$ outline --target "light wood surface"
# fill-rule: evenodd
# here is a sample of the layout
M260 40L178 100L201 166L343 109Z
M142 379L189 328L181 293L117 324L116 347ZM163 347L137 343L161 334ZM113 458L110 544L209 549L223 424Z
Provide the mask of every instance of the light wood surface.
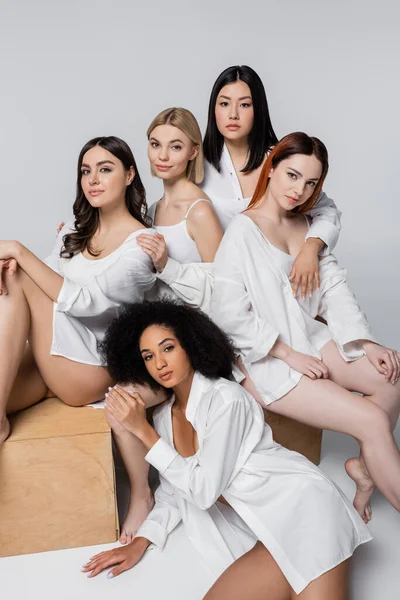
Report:
M283 446L291 450L297 451L305 456L312 462L318 466L321 456L322 434L322 430L300 423L294 420L265 410L264 412L266 421L270 426L273 432L274 440Z
M104 416L104 411L88 407L78 408L66 406L57 399L50 399L14 415L12 421L13 433L0 449L0 556L7 556L112 542L118 540L118 520L116 506L115 482L110 430Z

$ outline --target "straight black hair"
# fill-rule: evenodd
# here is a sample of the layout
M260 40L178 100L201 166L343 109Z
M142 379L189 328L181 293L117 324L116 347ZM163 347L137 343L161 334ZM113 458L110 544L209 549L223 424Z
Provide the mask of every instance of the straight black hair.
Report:
M127 186L125 194L125 203L131 215L145 227L150 227L150 220L147 214L146 196L144 187L140 177L132 151L125 141L115 136L93 138L84 145L79 155L77 169L77 176L76 197L73 207L73 211L75 219L74 232L67 234L63 237L63 245L60 255L66 258L70 258L76 253L86 249L93 257L98 254L91 248L91 239L96 231L99 221L99 208L91 206L84 194L81 183L81 170L84 154L97 145L108 151L121 161L126 171L133 167L134 171L133 181Z
M203 146L205 159L220 172L220 162L224 141L223 135L218 131L215 115L215 107L220 90L225 86L240 80L249 86L253 102L254 118L253 126L249 136L249 158L242 172L249 172L259 167L262 163L267 152L277 143L278 139L272 127L265 89L259 76L251 67L244 65L240 66L232 66L224 70L215 81L210 98L208 114L208 121Z

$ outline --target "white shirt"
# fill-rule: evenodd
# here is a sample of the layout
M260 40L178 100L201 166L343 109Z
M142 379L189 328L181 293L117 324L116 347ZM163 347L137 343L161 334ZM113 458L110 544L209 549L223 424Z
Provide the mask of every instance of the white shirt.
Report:
M346 271L339 267L336 258L332 255L325 256L320 263L320 290L315 290L311 298L299 299L294 298L291 284L268 240L254 222L247 215L237 215L226 232L215 257L214 268L214 290L212 300L212 318L230 336L263 400L267 404L282 397L296 385L302 376L283 361L268 354L278 338L296 351L321 358L320 349L333 337L344 360L355 360L364 354L358 339L374 339L369 329L368 323L346 281ZM314 319L318 314L328 322L329 328Z
M211 200L224 231L236 215L247 209L251 198L244 198L238 177L229 152L224 143L220 163L220 173L211 164L205 161L205 176L201 186L203 190ZM313 220L306 238L313 237L321 239L326 245L321 254L330 254L338 241L341 226L340 221L341 213L337 208L333 200L329 198L322 192L316 205L307 213Z
M187 536L216 577L260 540L271 553L297 595L314 579L349 557L358 545L371 539L368 530L354 508L336 485L306 458L274 443L269 426L265 424L262 410L253 398L239 384L224 379L210 380L196 372L194 377L185 415L197 433L199 448L195 455L183 459L174 448L171 409L174 399L166 402L157 409L154 415L155 427L161 437L144 458L160 472L160 485L155 494L155 506L137 533L162 549L170 533L182 519ZM229 504L229 508L217 501L221 494Z
M53 311L53 338L50 352L54 355L59 355L81 363L96 365L103 365L97 346L102 339L111 320L120 314L126 305L152 297L156 284L165 286L167 295L180 298L189 304L210 307L211 291L210 275L206 267L200 270L196 265L181 265L170 259L162 274L156 277L151 259L140 247L137 242L137 235L142 233L153 234L155 229L141 229L133 233L113 252L102 259L91 260L78 253L72 259L60 258L63 236L73 230L73 222L63 227L58 236L52 253L45 261L47 265L64 277L63 285Z
M149 291L156 281L151 260L138 245L136 238L141 233L155 233L150 229L142 229L132 233L126 239L115 251L102 259L92 260L86 258L79 252L70 259L60 258L59 253L63 244L62 237L73 229L71 223L61 229L52 254L44 261L65 279L54 308L53 317L53 338L50 352L54 355L60 355L78 362L95 365L103 364L97 348L98 342L102 340L110 321L119 315L127 304L143 301L145 292Z

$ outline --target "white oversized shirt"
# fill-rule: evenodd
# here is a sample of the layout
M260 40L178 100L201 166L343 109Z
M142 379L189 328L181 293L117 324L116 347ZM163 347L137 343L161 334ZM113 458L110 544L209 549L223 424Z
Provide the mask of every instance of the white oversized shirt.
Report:
M251 198L244 198L239 180L229 152L224 143L220 163L220 173L211 164L205 161L205 176L201 186L212 202L223 229L227 228L235 216L247 209ZM312 219L312 223L306 237L320 238L326 245L320 253L324 255L331 253L338 240L341 226L340 221L341 213L337 208L333 200L322 192L315 206L307 213Z
M373 339L367 321L346 281L346 271L340 268L335 257L329 254L320 261L320 289L314 291L311 298L297 299L293 296L292 287L287 275L282 268L270 243L250 217L238 214L226 231L215 258L214 267L214 290L212 300L212 318L231 338L241 357L263 400L267 404L282 397L296 386L302 375L283 361L268 354L278 338L296 351L321 358L320 350L332 337L345 361L355 360L364 354L358 339ZM328 322L328 327L314 319L318 314Z
M162 549L170 533L182 519L187 536L216 577L260 540L271 553L294 590L299 593L314 579L350 556L358 545L371 539L369 532L354 508L332 481L302 455L285 449L273 441L270 427L264 423L263 412L252 396L237 383L223 379L211 380L195 372L186 410L186 417L197 433L199 449L193 456L183 458L174 448L171 410L174 398L161 405L154 414L155 428L161 437L144 458L160 472L160 485L155 494L155 506L137 533ZM222 495L228 503L229 508L216 500Z
M97 348L111 320L119 315L128 304L139 302L152 295L157 279L151 259L141 248L137 242L137 236L142 233L154 234L154 229L141 229L129 235L122 245L109 255L101 259L91 260L78 253L70 259L59 257L64 235L73 230L73 223L67 223L60 232L51 255L45 260L46 264L61 275L64 279L62 288L53 309L53 338L50 352L82 363L94 365L104 365ZM169 294L196 306L206 305L210 307L211 289L206 268L200 271L196 265L182 265L171 260L160 276L168 285Z

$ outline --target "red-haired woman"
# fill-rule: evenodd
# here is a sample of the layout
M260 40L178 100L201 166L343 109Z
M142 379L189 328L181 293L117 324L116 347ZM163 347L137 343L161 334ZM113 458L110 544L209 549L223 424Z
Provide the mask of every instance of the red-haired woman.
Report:
M346 281L346 272L340 268L335 257L330 254L320 261L320 289L303 299L294 297L288 277L294 261L302 246L310 224L304 214L316 202L328 170L328 154L322 142L303 133L293 133L282 139L271 152L263 168L252 200L247 210L235 218L226 232L215 259L215 286L213 298L213 318L232 338L239 352L245 378L243 384L268 410L316 427L343 432L355 437L361 445L361 456L346 461L346 471L358 486L353 504L366 522L371 518L369 502L375 484L396 509L400 511L400 455L392 434L398 419L400 404L400 354L376 343L370 332L368 323ZM318 314L327 321L328 327L315 319ZM361 392L361 397L350 392Z

